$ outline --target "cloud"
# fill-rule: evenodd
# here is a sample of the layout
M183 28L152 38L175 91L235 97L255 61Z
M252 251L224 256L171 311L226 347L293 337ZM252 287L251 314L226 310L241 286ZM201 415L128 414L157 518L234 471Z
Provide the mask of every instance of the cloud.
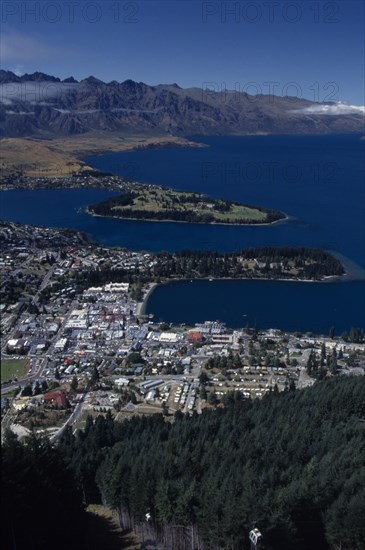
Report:
M25 72L25 70L24 65L18 63L14 65L16 66L10 68L10 69L14 74L18 76L22 76Z
M6 113L8 115L20 115L22 116L27 115L25 116L33 115L36 113L34 112L29 112L21 111L17 112L9 110L7 110Z
M342 102L339 102L331 104L314 104L308 107L300 108L302 109L293 110L292 112L300 114L325 115L340 115L357 114L361 114L365 115L365 106L350 105Z

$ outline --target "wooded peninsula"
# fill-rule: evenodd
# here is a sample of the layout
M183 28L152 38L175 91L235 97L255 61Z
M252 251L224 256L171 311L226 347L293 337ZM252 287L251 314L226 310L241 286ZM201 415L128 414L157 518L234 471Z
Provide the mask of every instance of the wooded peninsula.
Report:
M264 247L243 249L239 252L222 253L206 251L194 251L188 250L175 253L162 252L154 255L149 255L149 263L141 270L129 270L121 268L110 268L106 262L96 270L73 274L77 291L93 286L97 286L110 282L129 282L132 286L131 291L138 302L142 299L142 288L145 284L154 283L161 283L175 279L222 279L226 278L239 279L277 279L309 281L321 281L342 276L345 272L342 263L328 252L319 249L305 248L276 248Z
M214 199L200 193L176 191L163 186L151 185L140 185L133 190L89 206L86 211L92 215L152 221L167 221L195 223L243 224L270 224L288 218L284 213L271 209L251 206L223 199Z

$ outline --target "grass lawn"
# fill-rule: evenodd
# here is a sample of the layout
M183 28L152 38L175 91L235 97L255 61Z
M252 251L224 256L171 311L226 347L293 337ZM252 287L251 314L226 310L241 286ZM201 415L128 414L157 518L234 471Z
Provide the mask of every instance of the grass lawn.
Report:
M266 213L261 211L257 209L251 208L244 206L233 205L229 212L214 212L214 216L218 220L216 221L227 222L238 219L242 220L258 220L264 223L267 217Z
M22 359L14 360L8 359L10 360L1 360L1 383L7 382L15 377L19 378L23 378L27 374L29 363L29 359Z
M122 206L117 205L112 207L112 211L118 210L122 212L127 209L138 211L151 212L165 212L169 210L180 212L192 211L199 215L209 214L213 215L216 222L227 223L239 220L241 223L253 221L265 222L268 214L256 208L238 204L230 203L230 208L226 211L218 211L213 208L213 204L223 204L223 201L211 199L197 193L182 192L163 189L157 187L152 190L146 189L134 197L133 204Z

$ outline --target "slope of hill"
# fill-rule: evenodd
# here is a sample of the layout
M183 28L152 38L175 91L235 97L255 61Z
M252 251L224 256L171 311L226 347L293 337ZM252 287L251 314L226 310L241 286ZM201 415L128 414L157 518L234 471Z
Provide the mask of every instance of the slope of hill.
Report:
M131 418L122 423L114 422L110 415L93 420L89 416L84 432L75 437L68 431L61 442L61 449L91 502L99 498L118 513L123 527L144 529L150 538L162 540L165 548L224 549L236 550L248 546L248 533L255 521L263 534L265 549L296 550L341 548L364 549L365 533L364 449L365 377L343 377L320 382L305 390L270 394L262 400L243 401L239 391L226 397L224 408L191 416L177 415L172 425L160 416Z

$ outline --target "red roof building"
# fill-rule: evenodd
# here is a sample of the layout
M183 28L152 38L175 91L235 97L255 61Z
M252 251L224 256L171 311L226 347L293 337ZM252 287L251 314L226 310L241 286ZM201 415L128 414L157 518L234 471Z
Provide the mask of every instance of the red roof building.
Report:
M57 404L58 409L67 408L68 404L66 391L65 393L64 389L59 391L55 392L44 395L44 401L48 402L49 401L55 401L56 405Z
M193 343L202 342L204 339L203 335L201 332L197 331L190 331L188 334L188 339L189 343Z

